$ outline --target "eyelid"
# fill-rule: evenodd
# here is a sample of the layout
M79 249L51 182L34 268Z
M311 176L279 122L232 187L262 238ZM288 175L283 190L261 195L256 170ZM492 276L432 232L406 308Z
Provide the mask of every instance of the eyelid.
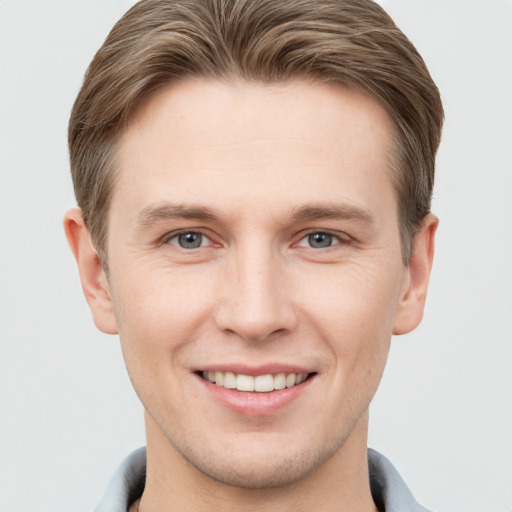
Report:
M323 249L328 249L340 243L345 245L350 244L353 240L350 236L345 233L337 231L326 229L320 229L315 229L307 230L301 233L293 245L296 246L307 247L313 249L312 247L304 246L298 244L303 241L310 235L318 233L327 234L331 236L337 240L337 243L332 246ZM317 251L320 249L315 249Z
M169 232L164 235L160 240L160 245L172 245L182 249L179 244L175 244L171 243L171 239L172 240L183 234L193 233L201 235L206 238L210 242L205 246L207 247L215 244L211 236L201 229L191 228L187 229L181 229ZM188 252L192 249L187 249ZM204 245L200 247L205 247Z
M291 245L295 246L299 246L300 242L304 241L311 234L319 233L328 234L337 240L336 246L338 243L345 244L349 244L353 242L353 238L346 233L327 229L317 229L311 229L301 232L295 239L297 240ZM190 233L195 233L200 234L206 238L209 242L206 246L216 245L220 245L219 243L215 242L212 236L203 229L199 228L185 228L169 232L162 236L159 242L160 245L164 245L169 244L171 240L183 234ZM175 245L179 248L179 244L170 244Z

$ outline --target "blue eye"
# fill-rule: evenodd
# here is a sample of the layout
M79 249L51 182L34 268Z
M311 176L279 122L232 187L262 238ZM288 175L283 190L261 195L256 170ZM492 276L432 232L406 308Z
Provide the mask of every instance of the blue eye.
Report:
M172 245L177 245L184 249L194 249L204 246L206 237L202 233L194 232L184 232L176 235L172 237L169 241Z
M334 240L334 236L328 233L320 232L312 233L307 236L307 240L310 247L315 248L326 248L332 246Z
M317 249L327 249L334 246L341 244L345 244L350 243L340 236L328 232L322 231L315 231L305 235L297 244L297 246L301 247Z

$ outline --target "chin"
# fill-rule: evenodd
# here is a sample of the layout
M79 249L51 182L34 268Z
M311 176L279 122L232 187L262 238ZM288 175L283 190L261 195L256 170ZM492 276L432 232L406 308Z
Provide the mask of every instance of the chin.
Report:
M266 457L266 461L243 458L235 461L199 461L195 463L189 460L201 473L213 480L223 484L235 487L249 489L265 489L289 486L307 477L322 461L313 459L309 453L285 457L280 457L280 461Z
M211 479L223 484L235 487L249 489L261 489L278 488L292 485L302 480L319 468L338 451L345 441L345 437L314 443L294 443L290 440L286 442L281 441L277 447L273 442L239 445L226 450L203 449L200 453L194 450L183 450L181 454L185 459L201 473Z

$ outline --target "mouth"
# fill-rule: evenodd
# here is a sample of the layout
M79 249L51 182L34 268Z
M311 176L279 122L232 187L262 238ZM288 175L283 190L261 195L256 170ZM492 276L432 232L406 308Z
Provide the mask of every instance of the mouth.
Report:
M230 367L206 367L194 372L198 380L218 405L246 418L254 417L271 416L287 409L290 404L305 396L302 400L315 400L317 395L308 391L317 381L318 372L307 372L305 367L292 367L288 365L274 364L269 364L258 367L247 367L243 365L236 365L240 368Z
M198 375L218 387L226 389L244 392L267 393L292 388L298 386L315 375L315 373L288 373L266 374L253 376L239 373L216 371L198 371Z

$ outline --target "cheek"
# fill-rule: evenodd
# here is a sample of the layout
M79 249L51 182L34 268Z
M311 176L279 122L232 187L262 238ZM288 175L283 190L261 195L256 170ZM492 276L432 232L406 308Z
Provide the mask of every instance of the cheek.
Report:
M403 277L403 271L396 265L355 265L348 265L321 269L314 273L302 276L303 289L301 293L303 304L303 309L312 311L312 316L322 320L322 324L328 329L333 328L340 336L345 333L386 332L391 335L394 317L397 308Z
M167 352L167 357L174 357L181 347L199 335L209 315L212 292L205 285L212 281L200 272L192 272L187 269L174 271L163 268L154 268L150 265L135 265L130 267L124 266L124 272L120 273L113 279L112 294L115 312L124 351L132 351L139 354L145 353L145 358L162 358L162 352Z
M179 384L181 379L186 377L186 369L183 364L190 343L202 336L208 321L208 296L200 286L201 279L193 279L183 273L159 272L143 267L134 268L131 274L127 268L120 279L116 279L112 288L112 295L116 317L118 321L121 344L126 367L134 388L146 409L154 413L161 407L172 409L185 402L182 388ZM162 393L158 390L172 390L173 399L169 402L167 393Z
M384 367L388 352L393 328L394 318L400 293L401 271L399 267L388 266L384 272L382 267L373 268L369 266L359 267L354 265L336 273L332 268L330 277L318 275L308 280L307 303L302 308L308 318L308 322L313 328L323 338L330 350L337 367L335 373L340 387L345 389L348 384L358 386L367 381L377 385Z

